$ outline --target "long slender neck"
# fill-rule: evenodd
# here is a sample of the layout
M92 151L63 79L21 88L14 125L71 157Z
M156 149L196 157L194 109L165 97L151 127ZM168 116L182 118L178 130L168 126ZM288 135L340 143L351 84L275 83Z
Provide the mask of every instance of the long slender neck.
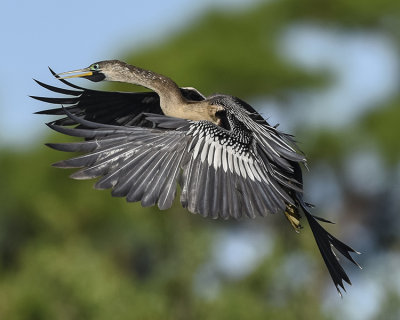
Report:
M172 109L177 107L187 102L183 96L179 88L175 82L169 78L151 71L145 70L138 67L132 66L128 66L129 70L130 78L130 82L139 85L143 86L154 91L159 95L160 99L160 104L163 111L166 114L170 113Z
M208 120L216 123L215 110L210 109L208 104L204 101L199 102L189 101L182 95L181 91L175 82L169 78L151 71L145 70L138 67L126 64L123 64L112 74L106 80L126 82L145 87L154 91L160 96L160 105L162 110L165 115L175 117L193 120Z
M160 96L160 104L163 111L166 115L174 107L184 104L186 100L182 95L179 88L174 81L169 78L148 70L141 69L141 68L123 63L120 63L108 76L105 80L124 82L142 86L154 91Z

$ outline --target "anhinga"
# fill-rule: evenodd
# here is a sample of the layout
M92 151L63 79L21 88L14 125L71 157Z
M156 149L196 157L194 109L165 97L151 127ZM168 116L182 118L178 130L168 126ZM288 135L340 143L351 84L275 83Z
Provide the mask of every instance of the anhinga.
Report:
M41 114L67 115L47 125L54 130L72 136L86 138L81 142L48 144L52 149L85 154L53 165L63 168L82 168L71 176L76 179L89 179L101 177L94 186L98 189L112 189L112 195L126 197L127 201L140 201L143 206L157 205L161 210L171 207L179 183L181 187L180 201L183 206L193 213L199 213L205 217L226 219L231 218L264 216L270 213L284 213L296 231L300 228L300 211L305 214L327 268L339 293L345 282L351 283L334 252L333 247L353 263L357 264L350 254L354 250L327 232L317 221L330 222L309 213L310 205L303 200L302 175L300 164L306 165L306 158L298 149L291 135L285 134L269 124L248 104L236 97L219 94L205 97L194 88L180 88L170 78L115 60L96 62L87 68L53 75L61 81L76 90L58 88L37 81L39 85L54 92L68 95L73 97L61 98L32 97L42 101L70 106L37 112ZM106 92L81 88L64 80L64 78L82 77L96 82L104 80L130 83L148 88L153 92Z

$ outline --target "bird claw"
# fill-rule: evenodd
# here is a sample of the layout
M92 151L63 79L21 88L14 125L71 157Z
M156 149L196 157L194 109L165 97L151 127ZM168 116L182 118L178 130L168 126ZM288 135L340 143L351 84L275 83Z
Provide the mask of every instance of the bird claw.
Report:
M299 233L302 228L302 226L300 223L300 219L301 217L295 209L297 209L291 205L290 205L288 206L287 207L285 212L284 212L286 217L296 232Z

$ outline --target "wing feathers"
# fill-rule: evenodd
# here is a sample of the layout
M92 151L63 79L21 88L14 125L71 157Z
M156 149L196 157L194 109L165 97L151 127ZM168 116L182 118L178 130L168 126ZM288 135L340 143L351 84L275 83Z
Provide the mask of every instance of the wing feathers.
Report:
M172 156L172 160L170 166L169 173L163 185L163 190L160 195L159 202L158 200L158 205L161 210L170 208L171 207L176 194L178 174L180 173L180 164L186 150L178 147L176 154L173 149L169 151Z
M161 209L170 208L176 193L177 180L183 181L181 201L190 211L214 218L221 216L225 218L231 217L238 218L245 214L250 217L284 210L287 204L292 204L293 200L282 186L289 187L294 185L282 175L277 179L271 175L272 169L265 166L265 157L263 163L247 151L236 152L230 145L221 145L211 129L206 135L196 122L189 126L188 121L149 114L143 115L149 120L154 120L158 126L169 128L152 129L137 127L125 127L95 123L75 116L69 110L63 109L68 117L85 128L69 128L49 123L51 128L62 133L89 139L83 142L64 144L48 144L53 148L64 151L82 151L88 154L55 163L55 166L66 168L82 168L71 176L76 179L86 179L101 177L94 187L101 189L113 188L113 196L126 196L128 201L143 201L144 205L158 204ZM189 131L180 131L186 126ZM187 135L191 131L195 136ZM176 130L170 129L177 126Z
M222 128L207 121L190 121L162 115L158 96L155 92L137 93L106 92L84 89L59 78L61 82L76 90L58 88L36 81L39 85L51 91L70 96L61 98L32 97L37 100L54 104L68 104L67 108L49 109L37 113L67 116L47 124L51 129L67 135L85 138L83 142L47 144L51 148L67 152L81 152L85 154L54 164L60 168L81 168L70 176L76 179L100 178L94 186L98 189L112 189L112 196L124 196L129 201L140 201L144 207L157 204L160 209L170 208L176 195L178 180L182 188L180 202L190 211L210 218L237 219L245 215L251 218L269 213L285 212L288 207L298 210L302 209L308 220L326 265L339 292L339 287L344 289L343 282L351 283L332 250L333 246L345 257L356 264L350 254L353 250L324 230L308 211L302 197L302 187L300 163L306 163L304 155L298 152L293 138L272 127L248 106L225 108L227 125ZM200 101L205 98L195 89L186 88L181 91L189 99ZM64 127L71 124L78 125L74 128Z
M82 93L81 91L71 90L55 87L44 83L35 79L34 80L35 82L46 89L47 89L54 92L64 94L76 96L78 96Z

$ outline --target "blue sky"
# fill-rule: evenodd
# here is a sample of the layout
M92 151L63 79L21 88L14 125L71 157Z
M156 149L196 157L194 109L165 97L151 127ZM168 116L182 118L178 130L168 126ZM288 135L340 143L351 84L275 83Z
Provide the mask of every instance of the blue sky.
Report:
M122 58L128 50L132 51L149 43L159 41L185 27L212 7L227 10L237 10L244 6L244 0L208 0L200 1L182 0L160 1L137 1L115 0L111 6L109 1L70 1L66 2L47 0L36 2L24 0L14 1L6 0L0 13L0 33L3 44L1 49L0 106L0 144L24 146L38 138L45 130L43 117L35 116L33 112L42 109L44 105L30 99L28 95L43 95L43 89L33 82L32 78L47 82L52 81L48 66L59 72L79 68L98 60ZM294 118L297 125L320 126L348 124L362 113L394 93L399 79L397 56L390 39L376 33L354 32L341 32L310 24L301 24L290 27L283 36L280 51L290 60L309 69L329 69L338 80L331 88L318 92L313 92L294 97L293 116L289 119L281 113L280 106L268 101L261 101L255 107L266 106L264 113L271 117L272 121L281 123L283 129L291 131L295 125L289 122ZM259 0L250 0L246 5ZM92 85L84 81L85 86Z
M126 52L158 40L184 27L211 7L222 7L234 10L241 7L243 2L239 0L211 0L199 1L181 0L159 1L128 1L124 0L104 1L59 1L49 0L39 1L17 0L5 0L2 4L0 14L1 57L0 98L0 144L28 144L44 130L43 117L32 115L34 111L40 110L43 106L29 98L28 95L43 95L43 90L33 82L32 78L48 82L51 78L47 68L49 66L60 72L85 66L95 61L122 57Z

